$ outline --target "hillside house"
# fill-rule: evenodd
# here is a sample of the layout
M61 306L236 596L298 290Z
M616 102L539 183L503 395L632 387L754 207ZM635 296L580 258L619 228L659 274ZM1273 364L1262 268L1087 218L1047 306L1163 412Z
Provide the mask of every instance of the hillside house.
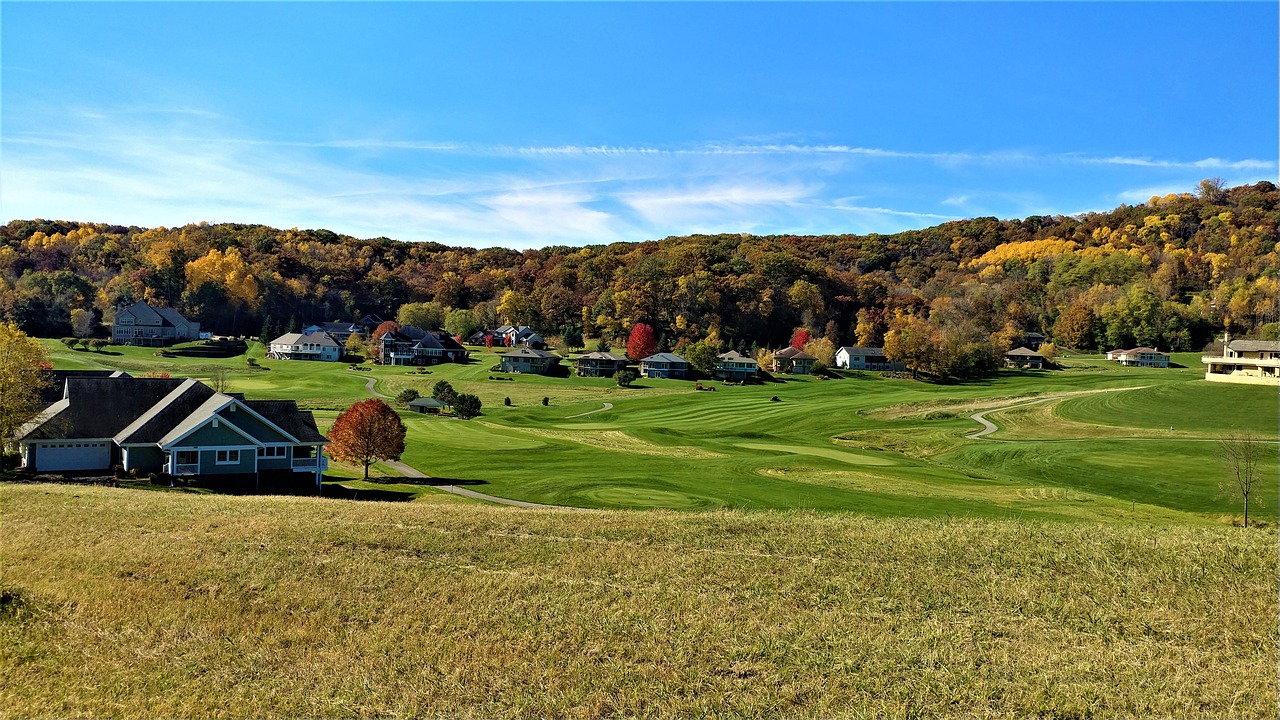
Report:
M524 346L510 352L499 355L501 371L515 373L547 374L560 363L561 357L555 353Z
M527 345L536 349L541 349L545 347L545 342L543 337L528 326L523 326L502 325L490 333L494 336L494 344L510 347L517 347L521 345Z
M724 380L743 381L755 378L758 373L758 363L753 359L744 356L735 351L729 351L717 356L713 372L713 377Z
M1154 367L1165 368L1169 367L1170 357L1168 353L1161 352L1156 349L1147 347L1139 347L1132 349L1119 349L1107 351L1106 356L1107 360L1117 362L1123 366Z
M1045 335L1034 331L1025 331L1020 339L1022 346L1032 350L1039 350L1041 345L1045 343L1047 339Z
M407 325L384 334L379 340L381 349L380 356L380 363L386 365L399 365L426 366L449 362L465 362L469 356L469 352L459 343L445 332L424 330L411 325Z
M189 321L172 308L153 307L142 300L129 305L118 307L111 331L111 343L121 345L146 346L161 346L200 339L199 323Z
M318 432L312 413L298 409L295 401L251 401L238 394L222 394L195 380L117 377L68 377L61 399L48 405L16 434L24 467L33 472L108 472L114 466L141 473L164 472L177 476L252 475L268 471L312 473L318 488L327 463L322 450L329 441Z
M1205 380L1213 382L1223 382L1245 384L1280 385L1280 341L1246 340L1232 340L1228 337L1224 342L1221 356L1211 355L1202 356L1201 360L1206 366Z
M776 373L797 374L810 374L816 358L803 350L789 346L774 353L771 371Z
M640 376L649 378L682 379L687 378L689 365L683 357L672 353L657 353L641 360L640 367Z
M871 347L845 346L838 349L835 354L835 363L838 368L853 370L880 371L904 371L906 366L901 363L890 361L885 355L883 349Z
M326 332L320 331L308 334L296 333L287 333L269 342L267 357L282 360L305 360L335 362L340 361L343 351L343 346Z
M309 335L319 332L327 333L335 340L344 347L352 335L359 335L363 337L367 334L365 328L357 323L341 322L324 322L307 326L302 329L302 335Z
M1020 347L1009 351L1005 355L1005 366L1011 368L1034 369L1043 369L1045 365L1045 358L1039 354L1025 347Z
M609 352L597 351L582 355L575 362L576 371L579 376L586 377L612 377L617 371L625 369L629 363L627 358Z

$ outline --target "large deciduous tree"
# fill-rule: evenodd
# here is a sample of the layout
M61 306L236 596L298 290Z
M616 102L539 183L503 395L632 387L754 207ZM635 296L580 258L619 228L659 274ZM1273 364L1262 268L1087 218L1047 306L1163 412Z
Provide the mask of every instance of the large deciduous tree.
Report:
M22 332L15 323L0 323L0 445L7 448L18 429L38 413L40 406L40 391L47 383L46 371L51 368L48 353L38 341Z
M336 419L328 435L331 442L328 449L331 455L338 460L362 463L364 470L364 480L368 479L369 467L372 463L383 460L398 460L404 452L406 428L399 416L393 409L380 399L369 399L355 404Z
M644 323L637 323L632 329L627 344L627 356L634 362L650 356L656 352L657 344L652 327Z
M1082 303L1076 303L1067 308L1059 317L1053 328L1054 337L1059 344L1068 348L1083 349L1092 349L1096 347L1096 340L1098 325L1098 319L1091 307Z

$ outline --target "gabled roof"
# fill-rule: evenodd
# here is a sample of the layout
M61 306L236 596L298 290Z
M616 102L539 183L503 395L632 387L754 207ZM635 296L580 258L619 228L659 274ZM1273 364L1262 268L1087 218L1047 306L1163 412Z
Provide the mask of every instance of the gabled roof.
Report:
M175 310L167 307L157 307L153 309L166 321L174 326L183 325L191 325L193 324Z
M538 350L527 346L521 346L515 350L505 353L500 354L499 357L510 358L548 358L561 359L561 356L554 353L542 350Z
M578 358L580 360L596 360L616 362L628 362L627 358L612 353L603 351L595 351L583 355Z
M1280 351L1280 341L1252 340L1232 340L1229 344L1229 348L1234 351L1241 352L1245 352Z
M1043 356L1025 347L1021 347L1011 350L1006 353L1006 356L1030 357L1042 358Z
M271 341L271 344L283 344L292 346L305 343L316 344L326 346L339 347L338 342L326 332L322 331L318 331L307 335L297 333L287 333Z
M881 348L856 346L843 346L837 349L837 353L843 351L848 355L872 355L883 356L885 351Z
M156 403L113 437L118 444L154 444L176 423L187 417L211 397L215 394L211 388L193 379L187 379L166 396Z
M815 357L800 349L789 346L774 353L774 358L779 358L795 360L816 360Z
M28 428L18 439L112 438L180 386L185 380L168 378L73 378L66 382L66 403L61 410Z
M327 443L328 441L318 430L311 411L300 410L295 400L249 400L241 403L244 407L257 413L262 417L302 443L306 444Z
M419 397L408 403L408 406L412 408L420 407L433 408L445 408L445 402L429 397Z
M465 352L465 348L456 340L446 332L437 332L435 335L436 339L445 350L457 351L461 351Z
M754 359L746 357L735 351L732 350L716 356L721 360L728 362L747 362L756 363Z
M659 353L643 358L641 362L647 362L656 363L660 362L671 363L682 363L687 364L687 360L680 356L672 353Z
M119 310L119 312L127 313L133 316L139 324L159 325L163 323L163 317L145 301L137 301Z

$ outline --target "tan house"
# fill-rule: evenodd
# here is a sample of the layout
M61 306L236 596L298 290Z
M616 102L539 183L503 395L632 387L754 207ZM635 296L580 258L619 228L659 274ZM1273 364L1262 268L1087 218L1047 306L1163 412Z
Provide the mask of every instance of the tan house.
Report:
M1202 361L1206 366L1205 380L1215 382L1224 382L1245 384L1280 385L1280 341L1244 340L1231 340L1227 337L1224 342L1222 357L1203 356Z
M816 358L805 351L790 346L773 353L773 364L771 370L776 373L801 374L810 374Z
M1045 364L1045 358L1041 355L1025 347L1020 347L1005 353L1005 363L1006 367L1015 368L1020 368L1043 369Z

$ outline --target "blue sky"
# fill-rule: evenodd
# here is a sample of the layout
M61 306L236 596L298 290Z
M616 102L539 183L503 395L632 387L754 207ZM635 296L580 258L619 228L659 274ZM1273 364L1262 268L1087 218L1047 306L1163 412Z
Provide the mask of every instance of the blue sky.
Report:
M460 245L524 247L642 240L700 232L807 233L889 233L964 217L1072 214L1145 201L1152 194L1191 190L1205 176L1240 184L1277 176L1277 3L786 3L482 3L4 3L0 13L0 221L38 217L155 226L204 221L257 223Z

